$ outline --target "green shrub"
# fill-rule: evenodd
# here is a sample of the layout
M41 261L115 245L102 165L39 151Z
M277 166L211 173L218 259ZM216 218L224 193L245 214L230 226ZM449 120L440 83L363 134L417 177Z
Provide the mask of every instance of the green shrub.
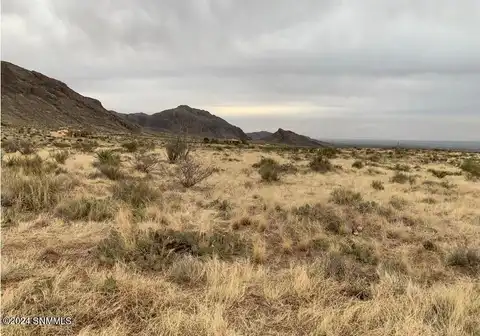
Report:
M313 171L321 173L325 173L333 170L333 167L330 161L325 157L319 155L315 157L310 161L309 166Z
M339 150L333 147L326 147L318 150L317 154L319 155L317 156L323 156L323 157L331 159L337 157L337 156L340 152Z
M101 150L96 153L97 162L94 164L97 166L107 166L105 165L117 167L119 166L121 162L121 158L119 154L111 150Z
M378 190L383 190L385 189L382 181L377 180L373 180L375 181L372 181L371 185L373 189Z
M399 164L397 163L393 168L393 170L399 171L408 172L411 170L410 166L406 164Z
M62 151L57 151L50 154L52 158L54 158L57 163L63 164L65 163L70 154L68 151L64 150Z
M360 169L364 167L364 163L361 161L360 160L356 160L352 165L353 169L354 168Z

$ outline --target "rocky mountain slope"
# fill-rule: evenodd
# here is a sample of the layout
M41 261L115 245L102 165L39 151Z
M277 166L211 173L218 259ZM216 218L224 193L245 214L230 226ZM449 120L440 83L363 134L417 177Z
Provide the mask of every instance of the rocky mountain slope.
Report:
M312 139L306 136L300 135L291 131L279 128L276 132L266 136L258 139L264 142L270 143L287 145L303 147L330 147L331 145L327 143Z
M194 136L209 137L221 139L227 139L231 138L245 140L250 139L240 128L230 124L223 119L214 115L207 111L198 109L185 105L180 106L150 115L143 113L119 114L129 122L133 122L148 130L157 132L178 133L186 133Z
M112 111L106 110L98 100L83 96L69 88L66 84L62 82L35 71L28 70L8 62L1 61L1 116L3 125L18 126L27 126L53 128L67 127L76 128L89 128L93 130L109 132L125 132L138 131L139 127L121 118Z

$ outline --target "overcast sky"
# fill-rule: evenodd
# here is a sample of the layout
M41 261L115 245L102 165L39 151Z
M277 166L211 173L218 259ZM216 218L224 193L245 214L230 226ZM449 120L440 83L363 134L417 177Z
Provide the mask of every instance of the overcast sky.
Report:
M79 93L100 99L106 108L122 112L139 112L152 113L183 104L205 109L249 131L262 130L274 131L280 127L319 138L356 138L440 140L480 140L480 0L350 0L114 0L2 0L2 59L61 80Z

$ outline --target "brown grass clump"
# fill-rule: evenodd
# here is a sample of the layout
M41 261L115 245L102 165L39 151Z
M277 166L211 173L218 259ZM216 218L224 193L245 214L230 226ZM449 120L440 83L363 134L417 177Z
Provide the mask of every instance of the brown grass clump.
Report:
M195 154L203 162L176 157L174 165L159 166L164 144L173 140L161 137L137 138L138 148L133 154L123 153L122 144L133 141L131 137L120 135L95 135L95 149L81 150L80 144L91 140L80 138L63 139L72 144L68 159L57 161L52 154L52 139L32 130L21 136L37 145L37 154L23 155L17 151L2 154L1 227L2 231L1 300L2 316L70 316L74 322L68 326L2 325L2 335L407 335L443 335L468 336L480 334L478 316L480 297L478 282L480 274L480 202L478 182L459 176L455 169L467 160L480 160L479 154L420 150L355 149L325 150L259 145L244 147L209 143L198 147ZM283 183L260 183L257 174L264 167L273 167ZM368 166L361 171L348 168L357 160ZM119 180L109 173L97 174L102 168L121 173ZM469 162L461 173L470 176L474 170ZM146 152L146 140L160 144ZM320 172L335 170L338 174L314 174L317 165ZM2 145L11 136L2 128ZM410 184L410 176L415 176L416 183ZM395 182L386 184L392 175ZM189 143L202 141L192 138Z

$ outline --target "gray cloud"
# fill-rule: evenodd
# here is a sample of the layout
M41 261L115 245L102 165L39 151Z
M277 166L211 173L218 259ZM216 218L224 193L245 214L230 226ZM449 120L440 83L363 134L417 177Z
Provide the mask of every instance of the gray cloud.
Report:
M244 1L224 0L105 1L43 0L3 0L2 5L2 58L62 80L75 90L100 99L107 108L125 112L142 111L152 113L181 104L205 108L249 130L265 126L290 128L313 136L344 137L386 137L428 139L479 139L480 117L480 2L476 0L359 1L307 0Z

